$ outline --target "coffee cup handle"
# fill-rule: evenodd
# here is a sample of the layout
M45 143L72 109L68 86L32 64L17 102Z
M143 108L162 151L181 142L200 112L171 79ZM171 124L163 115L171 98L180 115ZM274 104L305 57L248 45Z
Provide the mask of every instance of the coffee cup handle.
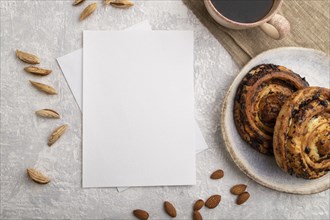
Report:
M269 36L274 39L278 40L283 39L289 32L290 34L290 24L288 20L284 17L282 15L276 14L268 21L268 22L261 25L260 28Z

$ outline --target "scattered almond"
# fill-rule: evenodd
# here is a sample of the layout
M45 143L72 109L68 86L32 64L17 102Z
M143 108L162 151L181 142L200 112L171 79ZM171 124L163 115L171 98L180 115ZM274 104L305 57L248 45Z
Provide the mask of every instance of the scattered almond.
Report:
M104 1L106 5L110 5L109 4L114 7L119 8L128 8L134 5L134 3L128 0L106 0Z
M33 81L30 80L30 82L34 87L43 92L48 94L55 95L57 94L57 92L53 87L49 86L48 85Z
M213 179L219 179L223 178L224 175L224 171L220 169L215 171L211 174L210 178Z
M137 209L133 211L133 215L136 217L140 220L148 220L149 216L148 212L145 211L140 209Z
M207 199L206 203L205 201L205 206L209 208L209 209L213 209L213 208L217 207L221 200L221 196L219 195L214 195Z
M22 51L16 50L16 56L21 60L26 63L33 64L38 64L40 63L40 59L35 55L27 53Z
M45 76L51 73L53 71L51 70L45 69L33 66L27 66L29 67L25 67L24 70L29 73L35 74L36 75Z
M166 201L164 203L164 209L167 214L173 218L175 218L177 214L176 211L175 207L170 203L170 202Z
M36 111L36 114L39 116L46 118L54 118L59 119L60 117L59 113L56 112L56 111L49 109L43 109Z
M48 140L48 146L52 146L64 133L68 126L69 125L63 125L55 129L49 137Z
M40 172L35 169L31 168L28 168L27 171L28 176L34 181L37 183L42 184L46 184L50 182L50 179L44 175Z
M85 1L86 0L75 0L72 5L75 6L79 5Z
M86 18L92 14L96 9L97 7L97 3L93 3L89 5L88 5L82 12L80 16L80 21L84 20Z
M39 90L48 94L52 94L53 95L57 94L56 90L52 87L45 84L40 83L33 81L30 80L30 82L33 86Z
M248 192L244 192L239 195L238 196L236 202L236 204L240 205L244 203L249 199L250 195Z
M202 216L199 211L197 211L197 210L193 212L193 220L203 220Z
M196 211L200 210L204 205L204 201L201 199L200 199L196 201L194 205L193 210Z
M248 185L242 184L238 184L234 186L230 189L230 192L235 195L239 195L241 194L246 190L247 186Z

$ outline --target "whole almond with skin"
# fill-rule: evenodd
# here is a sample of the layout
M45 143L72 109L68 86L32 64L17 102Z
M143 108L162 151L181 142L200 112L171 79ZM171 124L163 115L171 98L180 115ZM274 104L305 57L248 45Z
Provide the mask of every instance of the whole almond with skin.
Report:
M26 72L41 76L45 76L51 73L53 71L51 70L45 69L33 66L27 66L29 67L25 67L24 69Z
M148 220L149 216L148 212L145 211L140 209L137 209L133 211L133 215L136 217L140 220Z
M63 125L55 129L49 137L48 140L48 146L52 146L64 133L66 130L68 126L69 125Z
M196 201L194 205L193 210L196 211L200 210L204 205L204 201L201 199L200 199Z
M248 192L244 192L239 195L238 196L236 202L236 204L240 205L244 203L249 199L250 195Z
M221 196L219 195L214 195L207 199L206 203L205 201L205 206L209 208L209 209L213 209L213 208L217 207L221 200Z
M230 191L231 193L235 195L239 195L245 191L247 187L247 185L243 184L238 184L234 186L233 186Z
M109 1L110 0L106 1L106 4L109 4L114 7L119 8L124 8L122 9L128 8L134 5L134 3L128 0L111 0Z
M80 19L81 22L83 20L89 16L95 11L97 7L97 3L93 3L89 5L82 11L82 12L79 19Z
M197 211L197 210L193 212L193 220L203 220L202 216L199 211Z
M164 203L164 209L167 214L173 218L175 218L177 214L176 211L175 207L170 202L166 201Z
M72 5L75 6L79 5L85 1L86 0L75 0Z
M40 172L35 169L31 168L28 168L27 171L28 176L34 181L37 183L42 184L46 184L50 182L50 179L44 175Z
M57 92L53 87L49 86L48 85L33 81L30 80L30 82L34 87L38 89L38 90L51 95L56 95L57 93Z
M210 178L213 179L219 179L223 178L224 174L223 170L220 169L215 171L211 174Z
M33 64L38 64L40 63L40 59L35 55L31 54L18 50L16 50L16 56L21 60L26 63Z
M36 114L39 116L46 118L52 118L59 119L60 117L59 113L58 113L55 111L51 109L43 109L36 111Z

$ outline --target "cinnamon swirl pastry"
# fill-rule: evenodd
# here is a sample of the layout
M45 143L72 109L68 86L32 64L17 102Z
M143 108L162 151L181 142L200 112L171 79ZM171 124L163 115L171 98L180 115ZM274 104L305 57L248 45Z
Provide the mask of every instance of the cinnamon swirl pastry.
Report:
M326 174L330 169L330 89L317 87L308 87L293 94L283 105L276 122L274 134L274 154L278 165L285 171L291 174L308 179L313 179L318 178Z
M273 133L275 122L282 105L289 96L296 91L309 85L307 82L297 74L293 72L285 67L271 64L264 64L255 67L248 72L241 82L237 90L234 106L234 119L237 129L244 140L260 152L269 155L273 154L273 149L272 145L273 139Z

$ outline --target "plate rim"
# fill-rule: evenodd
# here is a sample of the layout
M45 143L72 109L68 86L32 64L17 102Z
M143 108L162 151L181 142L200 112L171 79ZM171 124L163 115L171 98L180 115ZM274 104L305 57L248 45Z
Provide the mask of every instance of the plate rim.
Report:
M231 143L228 138L228 132L226 131L225 124L226 111L228 106L228 100L229 96L234 88L234 83L240 76L246 72L246 68L253 62L257 59L268 54L268 53L272 53L281 50L291 50L289 49L299 50L317 53L321 55L326 56L330 59L330 56L323 52L315 49L310 48L294 47L278 47L280 48L271 49L263 52L259 54L253 58L247 63L243 66L232 82L227 91L223 102L221 107L220 118L220 124L222 137L227 151L238 168L246 175L251 179L259 184L263 186L277 191L282 192L293 194L298 194L305 195L319 193L326 190L330 189L330 182L318 188L306 190L296 189L292 190L270 184L266 182L262 179L257 176L253 173L249 171L248 167L241 161L235 152L234 148L233 148ZM327 175L330 177L329 172Z

